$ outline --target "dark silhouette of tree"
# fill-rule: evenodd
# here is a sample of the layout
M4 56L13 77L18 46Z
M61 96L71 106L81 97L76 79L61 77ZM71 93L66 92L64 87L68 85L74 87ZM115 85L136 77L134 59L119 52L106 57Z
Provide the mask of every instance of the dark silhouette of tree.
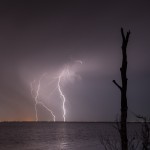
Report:
M128 109L127 100L127 94L126 96L127 90L127 74L126 76L127 68L127 47L130 34L130 31L127 32L125 36L123 28L121 28L122 42L122 65L120 69L121 75L122 84L121 86L114 80L113 79L113 83L118 87L121 92L121 118L120 127L119 131L121 140L121 146L122 150L128 150L128 146L127 129L127 113Z

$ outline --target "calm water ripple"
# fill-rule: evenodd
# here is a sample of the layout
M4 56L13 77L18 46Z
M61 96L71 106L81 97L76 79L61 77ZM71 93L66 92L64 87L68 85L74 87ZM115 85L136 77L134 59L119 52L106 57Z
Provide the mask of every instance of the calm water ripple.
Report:
M112 123L57 123L41 122L37 123L33 122L27 123L23 122L18 123L13 122L15 123L0 123L0 150L103 150L103 146L101 145L100 138L103 136L116 138L118 141L119 137L118 134L114 128ZM132 131L134 131L136 125L136 129L138 130L139 126L134 124L128 129L131 130L129 134L135 134L131 132Z

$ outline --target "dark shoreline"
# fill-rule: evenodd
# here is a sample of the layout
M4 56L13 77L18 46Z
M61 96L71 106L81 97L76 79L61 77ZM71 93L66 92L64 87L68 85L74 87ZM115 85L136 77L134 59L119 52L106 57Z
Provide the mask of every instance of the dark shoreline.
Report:
M80 122L76 121L69 122L57 121L56 122L50 121L2 121L4 122L0 122L0 124L3 123L103 123L101 124L106 123L117 123L115 122L82 122L78 121ZM129 123L142 123L140 122L126 122ZM149 121L149 123L150 123L150 122Z

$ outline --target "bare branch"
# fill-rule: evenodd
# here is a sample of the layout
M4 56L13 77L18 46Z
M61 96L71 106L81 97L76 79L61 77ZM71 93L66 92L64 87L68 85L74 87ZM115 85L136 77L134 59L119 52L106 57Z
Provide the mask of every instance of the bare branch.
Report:
M115 80L111 81L121 90L122 90L122 88Z
M129 30L126 35L126 40L125 38L126 42L127 44L128 42L128 41L130 34L130 30Z
M124 41L125 41L125 37L124 32L122 27L121 29L121 33L123 40Z

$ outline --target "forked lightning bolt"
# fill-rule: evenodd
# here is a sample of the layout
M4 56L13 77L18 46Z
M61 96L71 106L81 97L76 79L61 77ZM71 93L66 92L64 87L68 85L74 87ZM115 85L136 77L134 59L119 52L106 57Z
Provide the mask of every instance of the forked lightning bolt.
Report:
M60 74L58 78L58 90L60 94L63 104L62 103L63 115L63 120L65 123L66 119L66 110L65 106L66 98L64 94L63 95L63 91L61 87L61 81L63 77L65 77L69 78L71 76L70 73L68 65Z
M46 106L45 105L44 103L38 100L40 88L41 88L41 81L46 74L47 73L44 73L39 80L38 83L37 89L35 93L35 97L33 91L33 83L35 83L35 79L32 83L31 81L31 93L34 98L35 102L35 109L36 117L36 121L38 121L38 115L37 112L38 114L37 109L37 105L40 104L48 111L50 112L53 117L53 121L55 122L55 116L52 110L50 109Z
M47 106L46 107L44 103L40 102L37 103L40 104L51 113L53 117L53 120L55 123L56 119L54 118L56 118L52 110L50 110Z
M50 94L49 96L53 94L57 88L60 95L60 97L62 101L63 116L63 120L65 123L66 119L66 107L65 109L66 98L63 92L61 84L62 84L62 80L65 78L70 79L68 78L75 75L71 73L73 72L70 72L69 67L68 65L67 67L65 67L61 73L57 77L53 78L55 80L53 80L48 84L50 84L56 81L57 82L56 87ZM36 91L34 90L33 85L35 83L35 79L32 83L31 81L31 93L34 99L35 103L35 109L36 117L36 121L38 121L37 105L39 104L43 106L46 110L50 112L53 117L53 121L55 121L55 117L56 118L52 110L47 107L40 99L39 101L39 94L41 86L41 80L45 77L46 73L44 73L38 81L38 83ZM80 60L77 60L74 62L78 63L82 65L84 63Z
M66 120L65 115L66 117L66 113L65 104L66 100L65 96L62 91L61 88L61 80L64 74L64 71L59 75L58 80L58 88L61 98L62 96L63 106L62 104L63 112L63 119L64 123Z

